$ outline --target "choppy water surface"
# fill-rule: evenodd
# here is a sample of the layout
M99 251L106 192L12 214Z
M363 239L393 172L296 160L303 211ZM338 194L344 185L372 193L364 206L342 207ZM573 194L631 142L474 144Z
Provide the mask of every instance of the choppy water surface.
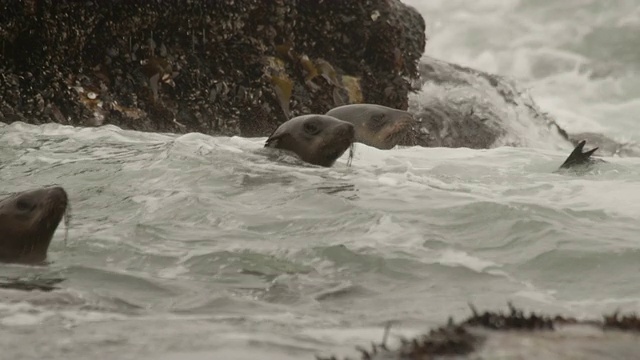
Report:
M392 335L410 335L444 322L450 314L460 319L469 314L468 301L480 308L504 308L508 300L528 309L594 317L607 310L640 310L639 264L640 158L611 158L584 175L554 173L568 153L534 148L499 148L490 150L406 148L383 151L358 144L352 167L346 165L346 155L331 169L308 166L261 148L265 139L211 137L199 134L175 135L123 131L111 126L84 129L52 125L0 124L0 190L2 194L52 184L62 184L70 194L72 218L65 247L63 225L58 231L50 249L51 266L40 268L0 265L2 275L34 274L65 278L60 291L49 293L0 290L0 358L41 359L253 359L257 358L312 359L314 354L354 354L354 346L381 340L385 323L393 321ZM413 1L430 25L427 51L434 56L517 77L530 86L535 100L573 130L605 129L610 134L640 135L634 112L637 64L632 53L607 59L604 52L591 51L584 34L597 43L599 30L625 42L615 25L636 26L629 16L638 10L631 1L618 1L619 7L598 8L594 2L504 1ZM601 65L614 70L598 75L592 70ZM612 52L624 48L602 41Z
M157 352L229 351L268 348L276 354L312 357L313 353L353 351L351 345L380 339L386 321L397 321L397 334L419 330L446 320L447 315L467 315L467 302L494 309L512 300L521 305L579 315L617 308L634 309L640 304L637 277L640 249L637 240L640 211L640 158L613 159L582 176L553 173L567 154L523 148L502 148L490 150L408 148L384 151L358 144L353 166L347 168L345 155L332 169L310 167L262 149L264 139L216 138L199 134L169 135L130 132L111 127L81 129L55 125L39 126L15 124L0 128L3 191L17 191L54 183L64 185L71 197L72 219L66 248L60 230L51 247L49 268L39 269L2 265L3 273L33 273L66 278L61 292L44 294L0 291L0 346L37 357L45 351L52 358L81 358L94 351L99 358L151 355ZM28 350L15 345L39 338Z

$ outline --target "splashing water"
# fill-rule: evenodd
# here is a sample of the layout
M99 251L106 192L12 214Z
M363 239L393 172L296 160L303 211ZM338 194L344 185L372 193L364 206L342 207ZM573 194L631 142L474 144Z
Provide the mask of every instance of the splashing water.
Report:
M637 235L640 231L640 158L610 158L582 176L554 173L570 152L535 147L482 150L414 147L383 151L357 143L352 166L346 166L351 155L345 153L332 168L311 167L262 147L265 139L141 133L111 127L78 128L56 125L33 126L16 123L0 126L0 180L6 193L57 183L66 188L73 208L73 221L68 226L68 244L63 246L64 233L58 230L50 249L50 266L38 268L0 264L3 276L64 278L57 291L31 292L0 289L0 347L7 358L36 359L186 359L313 358L314 354L354 355L355 347L385 338L385 325L393 321L389 343L399 335L411 336L454 317L469 315L468 302L480 308L503 308L507 301L532 310L594 317L611 310L637 311L640 304L636 273L640 252ZM529 87L535 101L571 131L600 130L637 139L640 132L634 122L638 85L636 52L631 51L638 7L631 0L605 6L597 1L408 1L422 11L429 27L428 55L514 77L520 86Z

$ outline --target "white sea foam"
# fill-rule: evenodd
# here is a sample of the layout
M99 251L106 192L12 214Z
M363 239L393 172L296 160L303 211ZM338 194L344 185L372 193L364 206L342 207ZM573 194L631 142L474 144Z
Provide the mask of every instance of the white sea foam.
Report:
M595 317L618 308L638 311L640 294L634 277L639 259L640 175L638 158L610 158L584 175L553 173L567 156L566 150L531 147L482 150L408 147L384 151L358 144L351 168L347 166L348 152L330 169L305 166L287 156L275 156L263 148L265 138L212 137L201 134L155 134L120 130L113 126L83 129L56 125L35 126L18 123L0 126L1 190L9 192L55 182L64 185L71 197L72 215L68 247L63 247L59 231L49 251L53 264L39 271L66 278L59 286L74 294L63 298L57 293L7 291L0 300L0 345L14 358L111 359L123 354L152 359L164 352L168 358L244 355L283 358L291 354L347 354L356 345L381 339L383 326L391 319L393 336L415 325L415 331L469 314L467 303L494 308L510 300L534 310L561 310ZM635 122L640 88L634 55L599 38L617 34L617 26L637 26L638 5L628 0L597 10L601 0L550 2L537 1L405 0L423 10L430 37L426 52L435 57L514 77L522 87L529 89L535 101L571 131L599 130L635 139L640 132Z
M445 60L517 79L523 87L529 88L535 100L543 110L551 113L561 125L571 132L593 131L606 133L620 140L640 140L640 128L637 124L640 105L636 99L640 94L640 58L628 49L638 47L632 35L640 29L640 24L635 17L640 11L640 5L634 0L615 1L615 6L600 6L601 2L572 0L555 3L532 0L492 1L437 1L403 0L422 12L428 24L426 54Z

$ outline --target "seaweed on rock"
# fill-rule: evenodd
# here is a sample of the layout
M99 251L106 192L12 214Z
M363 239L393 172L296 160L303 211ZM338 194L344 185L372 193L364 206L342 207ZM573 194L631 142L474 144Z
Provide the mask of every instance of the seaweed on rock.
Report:
M360 359L366 360L379 359L419 360L449 358L454 355L456 359L491 359L494 350L501 353L494 355L504 359L507 354L518 354L517 358L538 358L536 354L530 354L530 347L535 341L565 343L567 344L559 347L561 353L555 354L553 349L547 349L546 355L561 356L556 358L562 358L572 352L570 346L575 346L577 354L592 351L588 347L593 341L600 340L595 343L605 347L609 340L612 352L624 342L637 351L640 346L637 341L640 334L640 319L634 314L620 316L617 311L611 315L606 315L603 320L580 320L570 317L541 315L533 313L527 314L510 304L508 313L490 311L480 312L471 305L472 315L462 322L456 323L450 318L447 325L431 330L427 334L411 339L402 339L400 344L395 350L387 346L385 340L380 344L373 344L370 349L355 347L361 354ZM565 326L589 327L597 331L618 330L609 337L598 338L591 332L560 333L560 329ZM594 358L608 358L607 348L601 348ZM326 357L317 356L317 360L338 360L336 356ZM492 339L497 338L490 349L483 349ZM550 335L542 338L536 336L542 332ZM573 338L579 340L581 336L587 340L571 342ZM508 337L498 337L501 334Z

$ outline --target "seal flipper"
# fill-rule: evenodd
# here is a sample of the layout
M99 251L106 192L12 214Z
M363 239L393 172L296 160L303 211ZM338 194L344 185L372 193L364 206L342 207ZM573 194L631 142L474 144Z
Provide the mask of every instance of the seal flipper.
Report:
M560 167L560 169L567 169L576 166L581 165L585 165L589 164L593 162L593 158L590 158L593 153L599 148L597 147L586 152L583 152L583 149L587 141L582 140L574 149L565 161Z

